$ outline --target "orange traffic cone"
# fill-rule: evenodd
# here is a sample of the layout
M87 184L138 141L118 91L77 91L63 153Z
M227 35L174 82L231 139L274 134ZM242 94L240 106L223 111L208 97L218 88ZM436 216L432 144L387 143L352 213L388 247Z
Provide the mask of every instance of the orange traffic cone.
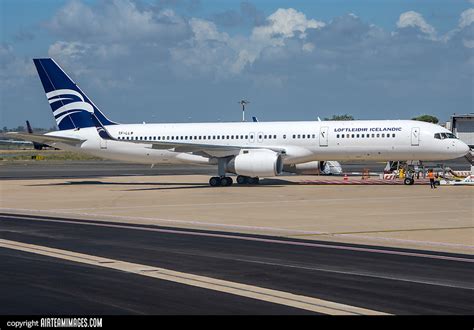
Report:
M348 180L348 178L347 174L345 174L343 180L346 181Z

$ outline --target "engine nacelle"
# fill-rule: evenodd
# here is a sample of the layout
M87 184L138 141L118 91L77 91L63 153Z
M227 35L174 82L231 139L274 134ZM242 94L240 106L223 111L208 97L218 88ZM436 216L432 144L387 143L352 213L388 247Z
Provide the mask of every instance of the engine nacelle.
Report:
M280 154L277 153L270 150L243 150L240 154L233 158L227 165L226 171L239 175L253 177L270 177L279 175L283 169L283 162Z
M342 169L339 163L335 161L312 161L310 162L295 164L285 165L283 170L286 172L299 174L312 175L327 174L325 175L336 174L342 174Z

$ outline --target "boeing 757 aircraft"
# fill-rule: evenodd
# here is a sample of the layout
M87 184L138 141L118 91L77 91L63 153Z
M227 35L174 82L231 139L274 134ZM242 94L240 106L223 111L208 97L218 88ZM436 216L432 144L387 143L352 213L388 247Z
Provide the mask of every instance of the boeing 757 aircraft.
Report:
M402 160L432 161L453 159L466 155L470 148L445 128L429 123L407 120L323 121L196 123L147 124L120 124L107 118L99 109L52 58L33 59L59 130L42 135L15 133L10 134L16 137L62 149L120 161L154 164L167 163L218 164L218 175L209 179L210 186L229 186L234 182L228 173L236 174L238 184L257 184L260 177L271 177L279 175L282 171L297 172L320 167L323 161L329 159L337 161L356 160L375 160L379 161Z

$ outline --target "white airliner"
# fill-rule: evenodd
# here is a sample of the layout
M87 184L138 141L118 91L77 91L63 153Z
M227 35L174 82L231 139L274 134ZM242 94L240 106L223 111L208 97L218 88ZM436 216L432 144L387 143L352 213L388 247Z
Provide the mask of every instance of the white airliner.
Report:
M168 163L218 164L218 175L209 179L210 186L229 186L234 182L227 174L237 174L237 183L257 184L260 177L271 177L279 175L282 171L299 172L320 168L322 162L329 159L337 161L356 160L410 160L427 161L452 159L464 156L469 151L469 147L444 128L434 124L408 120L317 121L199 123L143 124L119 124L108 119L64 71L51 58L33 59L58 126L59 130L42 135L15 133L9 135L27 140L46 144L57 148L84 153L104 158L122 161L153 164Z

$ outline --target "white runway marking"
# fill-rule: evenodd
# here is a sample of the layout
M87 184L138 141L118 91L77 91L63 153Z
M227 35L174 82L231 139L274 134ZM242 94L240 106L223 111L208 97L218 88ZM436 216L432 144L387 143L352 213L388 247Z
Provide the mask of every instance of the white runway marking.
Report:
M187 273L177 272L172 270L116 260L78 253L70 251L23 243L14 241L0 239L0 247L22 251L100 267L117 270L149 277L226 293L283 305L329 315L388 315L385 313L377 311L305 296L249 285L207 277Z

